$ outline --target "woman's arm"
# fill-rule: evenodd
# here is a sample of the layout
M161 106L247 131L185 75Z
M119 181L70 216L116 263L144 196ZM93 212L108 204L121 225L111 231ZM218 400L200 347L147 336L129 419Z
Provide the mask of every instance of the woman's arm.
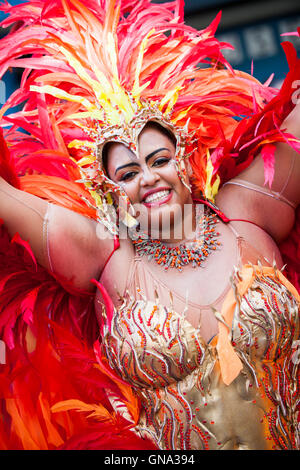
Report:
M17 189L8 184L4 179L0 177L0 216L12 237L17 231L23 239L29 242L39 264L51 270L57 275L70 280L75 287L90 291L93 287L89 280L99 276L106 260L113 248L113 242L112 237L108 237L106 232L100 224L93 220L61 207L49 204L45 201L35 196Z
M231 219L246 219L255 223L271 235L274 240L279 242L286 238L293 226L295 217L295 209L300 201L300 155L288 145L283 143L278 143L275 153L275 172L272 187L264 186L264 166L262 158L257 157L249 167L235 178L221 188L216 201L221 210ZM281 127L300 139L300 105L297 105Z

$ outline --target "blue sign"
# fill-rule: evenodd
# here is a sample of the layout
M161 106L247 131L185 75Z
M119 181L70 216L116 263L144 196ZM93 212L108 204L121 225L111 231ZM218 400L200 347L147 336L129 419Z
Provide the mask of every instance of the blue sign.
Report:
M250 73L255 77L262 82L266 81L273 72L274 74L274 81L273 86L279 85L288 71L288 65L282 48L281 43L285 41L291 41L299 52L300 50L300 38L295 36L282 36L282 34L289 32L296 32L300 24L300 14L299 17L288 17L281 19L267 21L246 26L217 34L218 39L222 41L227 42L234 46L234 50L225 49L223 52L228 61L235 68Z

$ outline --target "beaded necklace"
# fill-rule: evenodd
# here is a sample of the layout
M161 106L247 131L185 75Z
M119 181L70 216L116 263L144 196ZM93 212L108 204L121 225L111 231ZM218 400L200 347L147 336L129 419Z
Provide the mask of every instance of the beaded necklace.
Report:
M191 242L183 243L173 247L168 246L158 239L153 239L142 237L133 238L132 241L139 256L148 256L148 261L153 260L158 264L163 266L165 270L174 267L181 271L184 266L190 264L195 268L201 266L208 256L222 245L218 240L220 233L216 231L215 227L217 222L217 216L207 207L204 208L204 214L200 217L200 210L198 204L196 207L196 234L195 239Z

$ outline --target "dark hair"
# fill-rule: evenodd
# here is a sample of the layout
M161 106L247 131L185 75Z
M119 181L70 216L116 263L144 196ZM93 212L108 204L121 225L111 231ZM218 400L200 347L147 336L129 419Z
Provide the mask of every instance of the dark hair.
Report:
M114 142L110 141L103 146L102 153L102 163L105 174L109 177L107 165L108 163L108 151L110 147Z
M176 145L177 143L176 138L172 132L168 129L163 126L159 123L155 121L149 121L145 126L144 128L149 127L155 128L169 139L175 147L176 149ZM104 172L105 172L108 177L109 177L107 163L108 165L108 153L110 146L114 144L116 142L110 141L103 146L102 153L102 161Z
M172 142L175 147L177 143L176 138L172 132L168 129L162 125L158 122L154 121L149 121L146 125L145 127L149 126L154 128L161 132L164 135Z

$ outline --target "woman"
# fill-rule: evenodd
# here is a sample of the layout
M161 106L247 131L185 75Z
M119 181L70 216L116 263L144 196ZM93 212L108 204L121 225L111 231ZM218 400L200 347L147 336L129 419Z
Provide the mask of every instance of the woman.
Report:
M291 111L290 99L293 90L289 83L300 68L298 62L288 77L283 94L262 87L250 77L237 75L234 80L230 70L177 71L171 91L164 97L158 85L146 83L146 40L155 35L147 50L150 61L158 44L166 44L165 25L157 35L148 31L138 51L131 93L121 85L122 71L122 53L125 42L119 45L119 74L117 78L112 45L113 17L118 18L117 9L110 5L97 27L102 23L108 46L106 51L113 85L106 98L93 76L86 77L80 48L72 57L63 38L56 41L36 22L32 34L37 59L31 59L35 71L29 83L38 83L25 92L28 100L23 117L36 124L46 110L44 92L49 94L48 108L50 121L46 117L47 131L53 126L56 141L68 146L81 171L83 183L89 192L83 193L90 204L97 202L98 220L64 207L52 186L49 197L41 198L17 189L0 178L0 214L11 236L17 232L29 242L37 261L64 284L88 292L98 287L95 297L95 311L101 331L101 359L129 385L141 401L142 410L133 432L162 449L266 449L299 448L299 431L297 421L298 385L293 346L299 337L299 297L296 290L280 272L283 264L278 245L291 231L300 197L298 186L300 167L292 134L297 137L299 110ZM78 27L95 15L95 4L89 11L76 1L68 5L57 2L67 21L58 25L75 36L81 34ZM148 19L168 22L178 14L180 2L171 6L147 6ZM144 13L142 6L138 6L120 20L118 35L122 39L123 29L135 18L136 36ZM199 90L207 88L212 75L214 107L207 104L206 122L201 108ZM78 100L74 91L80 80L94 89L100 108L91 104L90 91ZM189 50L180 59L190 58L199 41L197 33L188 28L184 44ZM213 27L203 35L201 47L210 47L204 41L215 41L209 53L220 58L220 46L212 35ZM51 56L54 43L58 47L54 62L48 65L49 74L36 72L47 62L39 61L42 53ZM185 28L178 19L177 30L171 26L170 52L183 45L176 35ZM244 127L227 116L248 109L253 115ZM59 17L52 2L42 13L51 27ZM223 185L216 196L217 207L210 201L217 190L220 177L212 173L212 161L220 173ZM104 197L110 192L118 215L107 207ZM22 28L12 39L20 46L24 44ZM95 75L104 81L103 71L95 65ZM69 100L71 110L61 101L62 114L57 100ZM227 155L225 142L229 143L231 135L233 145ZM88 138L84 141L80 132L88 127ZM7 140L13 146L14 135L8 133ZM253 96L259 109L251 110ZM276 171L266 171L267 161ZM121 237L125 222L130 228ZM70 66L77 75L70 80ZM33 103L38 106L39 118L34 110ZM40 32L47 35L39 43ZM269 188L263 184L266 177L270 183ZM95 57L88 48L87 58ZM151 80L158 68L148 74ZM80 179L74 169L73 180ZM16 126L19 116L11 118ZM256 156L261 149L264 159ZM66 191L73 189L66 181ZM123 1L122 12L128 11Z

